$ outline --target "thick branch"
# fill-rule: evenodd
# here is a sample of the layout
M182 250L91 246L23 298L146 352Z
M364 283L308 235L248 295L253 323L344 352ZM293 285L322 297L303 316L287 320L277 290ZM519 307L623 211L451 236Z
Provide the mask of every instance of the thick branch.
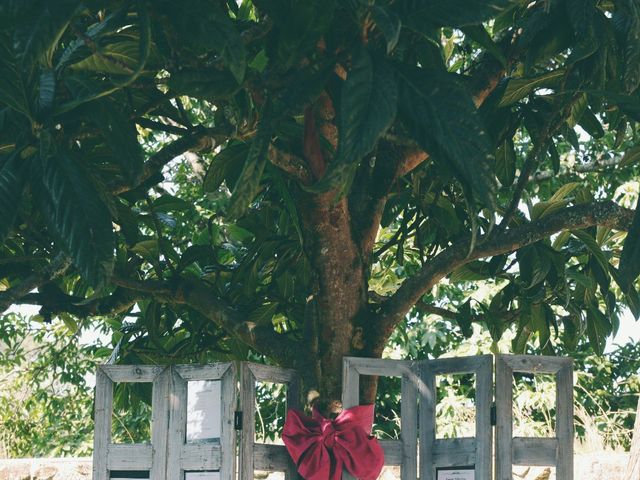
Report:
M200 151L206 149L210 149L214 146L215 142L226 137L215 135L205 129L198 129L192 133L172 142L150 157L145 163L141 174L134 184L130 182L122 181L115 182L109 185L108 189L115 195L129 191L139 186L154 175L161 172L163 167L169 163L170 161L188 151Z
M304 185L310 185L313 181L313 177L306 164L303 159L291 153L285 152L270 144L268 151L268 158L271 163L290 175L292 176Z
M482 258L508 253L546 238L555 233L565 230L576 230L598 225L620 230L628 229L634 212L611 202L596 202L568 208L539 220L497 234L481 237L472 253L467 255L472 240L468 237L450 246L438 254L415 275L407 279L382 307L370 338L377 343L383 344L400 321L421 298L426 293L450 272L472 261Z
M104 315L115 315L127 312L134 306L136 302L143 299L144 295L140 292L133 292L127 289L119 288L111 295L88 301L84 298L65 294L59 287L50 283L37 293L30 293L20 299L20 303L38 305L42 307L39 313L50 317L60 313L66 312L81 318Z
M64 274L71 264L70 260L65 254L60 254L53 259L49 265L26 278L18 285L3 292L0 292L0 312L5 312L13 303L19 303L20 299L28 294L33 290L50 281Z
M546 170L538 172L531 176L529 180L536 182L544 181L559 177L575 175L583 173L596 173L608 170L617 167L621 162L623 157L616 157L608 159L599 159L589 162L575 165L569 168L562 168L557 174L552 170Z

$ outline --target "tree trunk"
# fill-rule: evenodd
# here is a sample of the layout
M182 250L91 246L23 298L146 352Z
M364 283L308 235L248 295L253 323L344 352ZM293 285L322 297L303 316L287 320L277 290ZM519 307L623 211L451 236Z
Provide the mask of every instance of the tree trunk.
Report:
M629 459L626 470L625 479L640 479L640 397L639 397L634 429L632 437L632 442Z

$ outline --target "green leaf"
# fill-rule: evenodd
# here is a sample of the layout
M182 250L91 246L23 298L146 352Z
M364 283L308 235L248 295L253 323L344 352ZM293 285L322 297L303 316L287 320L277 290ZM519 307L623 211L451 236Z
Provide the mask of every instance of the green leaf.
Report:
M300 60L300 57L315 47L318 40L329 26L333 17L336 4L335 0L308 0L304 1L290 0L257 0L253 3L272 18L277 26L274 32L274 51L268 55L273 63L283 70L287 70Z
M456 318L456 322L460 328L462 333L466 338L470 338L473 335L472 322L471 297L458 308L458 313L455 318Z
M496 175L502 186L509 186L513 184L515 178L516 168L516 155L514 149L513 141L510 139L506 139L497 147L495 155L495 169Z
M569 202L569 200L563 200L551 201L552 200L536 203L531 209L531 219L535 221L558 211L564 208Z
M624 243L622 253L620 258L619 275L620 280L619 282L621 287L625 292L630 290L640 273L640 208L636 208L633 220Z
M52 68L52 57L60 39L67 28L71 20L81 7L81 2L77 0L58 0L54 2L40 2L37 8L34 8L29 16L29 21L15 27L14 47L19 56L23 66L27 66L40 62L47 67Z
M225 66L232 74L238 83L243 83L246 67L246 51L243 40L225 8L218 2L210 0L190 0L189 8L170 0L158 1L159 7L168 18L168 20L176 31L180 45L190 49L200 56L208 55L212 49L221 56ZM198 19L194 21L193 13L197 11Z
M150 19L148 14L147 7L144 1L140 0L137 3L137 19L139 34L137 64L135 68L131 74L123 80L114 81L114 84L120 87L126 87L138 78L143 72L151 53L151 44L152 44Z
M566 73L564 69L559 69L533 77L521 78L510 78L502 98L499 104L500 107L511 105L526 97L535 90L539 88L551 88L557 86Z
M104 81L99 81L84 74L80 73L76 75L68 75L63 80L69 92L73 95L74 99L58 105L54 110L54 115L59 115L72 110L80 106L111 94L117 91L121 87L115 86L110 82Z
M54 71L52 70L45 70L40 74L39 85L38 107L40 112L48 112L54 104L56 81Z
M384 36L387 43L387 53L391 53L397 44L400 37L402 23L397 14L388 8L377 5L373 5L371 8L371 13L373 20Z
M633 164L640 161L640 146L635 146L626 151L624 155L619 164L619 168L623 168Z
M578 182L570 182L561 186L552 196L549 201L553 202L566 199L575 189L582 185Z
M459 84L455 76L433 70L403 68L399 70L400 90L399 109L402 121L412 136L424 149L432 154L438 161L449 162L461 182L470 187L475 196L490 208L495 209L495 195L496 185L492 170L495 161L489 151L488 137L472 100L466 89Z
M609 262L604 253L596 242L596 241L587 231L583 230L572 230L571 234L577 238L582 241L589 251L600 265L604 272L608 272L610 270L610 266Z
M209 100L216 100L229 97L233 95L239 90L240 86L233 75L229 71L215 69L197 70L184 69L173 72L167 81L167 85L173 94L184 95Z
M245 213L250 203L255 197L259 191L263 173L267 160L267 153L276 120L273 117L271 104L269 100L263 109L261 120L256 134L250 147L245 164L231 196L228 212L228 217L232 219L237 219Z
M203 183L203 192L208 193L215 192L221 185L225 179L229 178L231 172L235 170L241 170L247 158L251 145L247 143L236 143L227 146L214 157L206 173ZM233 190L235 185L227 185L228 190Z
M623 49L624 47L624 63L623 80L626 93L631 93L635 91L640 83L640 6L634 1L621 2L621 4L616 10L614 16L614 22L623 27L621 34L624 38Z
M130 251L139 255L146 260L153 261L158 259L159 251L159 244L158 239L147 239L139 242L130 248Z
M90 117L99 128L108 146L113 153L112 157L115 162L120 165L125 173L132 181L135 184L142 171L144 156L142 148L137 137L137 130L134 124L122 110L115 104L106 100L94 103L91 107L93 113Z
M28 162L22 159L17 151L10 156L0 160L0 240L4 240L13 227L17 214L26 178L26 170L25 166Z
M505 68L507 64L507 60L499 46L495 43L483 25L472 25L462 28L463 33L472 40L485 49L489 53L495 57Z
M86 71L126 76L124 75L131 75L139 61L139 42L130 35L121 35L119 36L111 37L108 42L105 42L100 51L93 53L87 57L69 66L70 69L81 71Z
M36 182L33 186L41 210L50 230L61 244L61 248L66 251L85 280L95 286L101 286L111 274L113 267L115 242L110 213L97 192L95 187L83 174L80 166L68 152L41 156L36 177L42 181L42 192Z
M602 313L596 305L589 305L587 308L587 334L590 344L597 355L602 355L606 346L606 341L612 330L612 326L607 316Z
M603 137L605 133L601 124L591 109L587 107L582 114L578 123L588 134L595 138L599 138Z
M0 38L0 102L25 115L31 119L32 117L31 111L32 99L36 96L32 94L33 90L26 76L26 72L18 66L10 41L6 36L2 35Z
M510 0L413 0L406 3L410 6L405 11L404 19L411 20L415 24L425 23L437 26L448 26L457 27L480 24L492 18L496 17L506 9L510 5Z
M381 59L373 59L367 50L363 48L354 53L351 69L342 87L339 124L340 139L335 159L330 165L322 180L312 187L311 191L325 191L335 188L336 184L347 182L352 172L363 157L372 151L382 133L384 133L394 120L397 106L397 86L392 70L387 62Z
M279 304L276 302L272 303L267 303L260 306L255 309L250 313L248 317L248 321L253 323L257 325L266 325L270 324L273 318L277 311Z
M91 41L95 42L100 36L113 31L122 26L122 21L126 19L127 8L130 6L128 2L123 4L120 8L106 16L103 21L89 26L82 36L70 42L60 57L55 67L56 71L61 69L71 63L74 63L81 53L86 49L87 41Z

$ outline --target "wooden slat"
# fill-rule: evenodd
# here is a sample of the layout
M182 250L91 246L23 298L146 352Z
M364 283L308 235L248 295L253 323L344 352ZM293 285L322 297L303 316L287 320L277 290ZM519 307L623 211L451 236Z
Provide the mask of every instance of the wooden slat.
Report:
M432 360L428 360L430 366L430 370L433 375L468 374L476 374L480 368L488 362L492 364L494 358L490 355L483 355L481 356L455 357L449 358L444 358Z
M401 376L404 374L408 374L411 370L412 362L408 361L373 358L349 357L345 357L344 360L361 375L380 376Z
M476 438L453 438L451 439L437 439L434 444L433 449L433 461L434 467L462 466L469 465L474 465L476 461Z
M179 469L183 471L204 471L221 470L221 478L234 478L222 475L222 458L221 447L219 443L209 443L203 442L201 443L191 443L183 444L179 453ZM183 477L179 476L170 480L177 480Z
M513 437L513 465L538 466L554 466L557 464L558 452L558 442L557 438L543 438L521 437Z
M227 363L221 363L201 365L177 365L173 367L178 374L186 381L211 380L220 380L228 370L234 364L226 362Z
M278 471L286 471L288 468L291 460L285 447L278 445L256 443L254 446L254 466L255 470L267 471L271 472Z
M245 363L251 371L257 382L258 381L277 383L288 383L298 378L298 374L295 370L291 369L252 363Z
M151 382L166 368L161 366L137 365L104 365L100 367L111 379L115 383L136 383Z
M387 440L379 440L379 442L384 451L385 465L390 466L402 466L404 458L404 448L402 440L391 439Z
M401 474L402 480L413 480L418 477L417 454L418 423L417 406L418 408L416 384L420 382L419 377L411 368L405 370L401 383L401 427L400 436L402 448Z
M562 357L558 357L531 355L500 355L501 359L515 372L531 373L536 374L556 374L572 360Z
M496 388L495 392L496 404L496 457L495 462L496 480L513 480L512 472L513 460L512 435L513 387L513 371L509 365L504 359L504 356L496 356Z
M186 437L187 405L188 388L185 380L179 373L179 369L171 369L171 395L169 401L169 423L167 453L167 478L170 480L181 480L184 474L183 449Z
M152 408L151 431L151 443L153 446L152 464L150 474L150 478L154 480L165 480L167 472L167 461L169 422L169 402L171 379L171 368L168 367L154 379L152 390Z
M239 462L239 480L253 480L255 468L254 459L254 451L255 427L254 420L255 398L255 385L256 379L252 370L247 363L242 362L240 372L240 409L243 413L242 424L242 433L240 441Z
M234 426L234 418L237 394L236 370L234 364L228 364L222 376L221 383L222 410L221 415L221 450L222 456L220 470L221 479L235 479L236 473L236 440Z
M93 468L93 479L98 480L108 480L109 476L107 465L107 450L108 446L111 442L113 389L113 383L102 367L98 367L96 374L96 380L94 422L94 443Z
M476 396L475 400L476 408L476 431L475 436L476 440L475 445L476 450L475 463L475 476L476 480L492 480L493 462L492 463L493 447L493 427L491 423L491 409L493 401L493 355L487 355L478 358L478 363L476 373Z
M556 379L556 434L558 441L558 460L556 474L559 479L573 480L574 474L574 467L573 463L574 451L574 427L573 418L574 414L573 399L573 368L571 359L565 359L568 360L564 367L558 373Z
M153 449L152 444L109 444L106 450L107 470L142 471L149 471L152 469Z
M343 408L349 408L359 405L359 374L355 366L352 358L347 357L343 359L342 398Z
M435 470L434 447L436 439L435 429L436 423L436 416L435 412L436 402L435 376L430 370L430 366L429 362L419 362L415 367L420 370L422 387L419 391L420 412L419 419L420 441L419 447L420 455L420 476L421 480L435 480Z

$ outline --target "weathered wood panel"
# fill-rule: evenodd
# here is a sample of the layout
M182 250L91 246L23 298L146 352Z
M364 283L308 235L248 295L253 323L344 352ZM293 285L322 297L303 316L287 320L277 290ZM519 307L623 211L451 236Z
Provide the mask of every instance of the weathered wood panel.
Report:
M166 443L168 427L169 373L164 367L152 366L112 365L98 366L96 377L96 395L93 476L94 480L109 480L111 470L134 471L149 471L153 480L166 480ZM152 383L152 435L151 444L113 444L111 433L113 406L113 388L115 382L126 383Z
M171 367L171 396L169 406L169 418L167 462L168 480L183 480L185 471L194 472L219 471L221 478L234 478L236 453L235 442L235 431L233 427L236 398L236 379L235 368L232 362L206 365L179 365ZM221 395L219 404L211 405L212 408L220 408L221 431L220 438L195 441L187 441L186 433L188 396L188 381L221 381Z
M474 465L476 480L492 480L492 451L493 439L491 421L491 409L493 397L493 357L489 355L479 356L441 359L416 362L415 368L421 374L420 405L420 474L422 480L435 480L437 467L461 466ZM436 439L436 375L474 374L476 379L475 399L476 415L475 438Z
M148 471L152 480L183 480L185 471L193 472L218 471L221 478L235 479L236 450L235 443L234 416L236 401L236 377L234 365L230 363L208 365L183 365L166 367L111 365L99 367L96 377L96 428L94 444L94 479L99 480L108 480L110 471ZM115 382L152 382L152 436L150 444L111 444L111 419L113 404L113 386ZM186 442L187 400L187 381L221 381L221 393L220 404L215 403L221 410L221 434L219 439L199 442Z
M240 442L239 467L239 480L253 480L255 470L259 470L271 472L277 471L284 472L287 480L294 480L297 475L295 466L286 449L283 445L268 445L255 442L255 397L256 381L287 384L287 393L286 408L298 408L300 400L300 383L298 374L294 370L271 366L242 362L240 373L240 409L242 413L242 432Z
M496 360L496 398L497 420L496 455L495 461L496 469L496 480L512 480L513 465L547 466L555 466L557 478L564 480L573 480L574 475L573 464L573 437L574 433L573 416L573 368L571 359L559 357L515 355L497 355ZM550 374L555 375L556 387L556 436L551 438L513 438L513 373Z
M401 480L415 480L417 476L417 422L417 398L420 379L412 367L412 362L408 361L349 357L345 357L343 361L343 408L349 408L360 404L359 393L359 379L360 375L376 376L401 377L402 400L400 413L401 431L399 440L388 440L380 442L385 452L385 465L392 466L401 466ZM348 479L353 478L345 473L344 478Z

